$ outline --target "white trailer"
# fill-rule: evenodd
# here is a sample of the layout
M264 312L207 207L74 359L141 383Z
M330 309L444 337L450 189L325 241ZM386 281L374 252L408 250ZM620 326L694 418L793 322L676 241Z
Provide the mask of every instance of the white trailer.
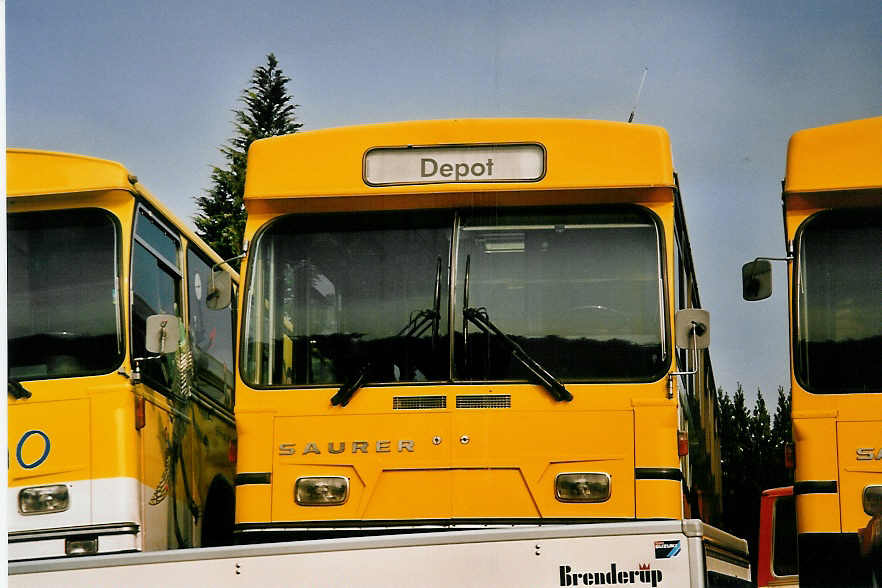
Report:
M676 521L645 521L421 533L240 546L18 562L9 564L9 585L15 587L48 586L251 586L550 586L632 585L650 587L683 587L750 586L750 569L746 542L697 520Z

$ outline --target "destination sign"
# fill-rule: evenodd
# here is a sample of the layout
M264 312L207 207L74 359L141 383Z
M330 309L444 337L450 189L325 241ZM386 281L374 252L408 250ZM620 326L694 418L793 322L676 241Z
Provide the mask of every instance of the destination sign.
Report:
M364 180L367 184L377 186L445 183L506 182L528 182L540 180L545 175L545 152L543 146L536 144L499 144L494 145L377 148L367 151L364 160Z

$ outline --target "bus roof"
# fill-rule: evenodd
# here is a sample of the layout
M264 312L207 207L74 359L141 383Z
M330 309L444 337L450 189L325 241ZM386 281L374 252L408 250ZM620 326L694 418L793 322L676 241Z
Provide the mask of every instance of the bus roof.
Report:
M216 262L222 262L221 257L147 189L121 163L77 154L20 148L8 148L6 165L7 185L7 196L14 198L33 196L73 194L114 190L123 190L141 197L172 222L187 240L197 244ZM224 263L224 268L229 270L238 280L238 274Z
M792 136L788 145L785 192L809 192L839 190L855 190L882 187L882 116L798 131Z
M117 162L75 154L27 149L9 148L7 152L7 196L74 193L114 189L132 190L130 178L134 178L123 165Z
M255 141L249 150L245 192L245 200L282 198L453 192L603 188L674 187L672 157L667 132L661 127L628 123L570 119L452 119L374 124L309 131ZM368 185L365 174L365 155L371 149L479 145L491 147L506 144L541 144L546 160L541 178L524 181L467 183L451 181L429 184L402 182L395 185Z

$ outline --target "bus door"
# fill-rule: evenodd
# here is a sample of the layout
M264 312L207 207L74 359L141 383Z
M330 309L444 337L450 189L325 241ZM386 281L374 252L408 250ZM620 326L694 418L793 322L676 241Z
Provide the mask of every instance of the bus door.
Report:
M274 420L273 520L371 518L450 518L450 420L446 394L449 378L448 293L452 214L445 211L415 211L280 217L256 239L245 308L243 378L252 388L263 388L280 411ZM343 476L351 481L346 504L334 509L308 509L292 500L292 490L302 476Z
M635 207L583 207L577 208L497 209L464 215L459 231L457 264L456 367L459 379L487 384L457 393L454 425L454 462L465 466L458 473L455 504L463 504L463 516L505 512L509 516L634 516L634 436L633 413L624 383L655 380L664 369L660 295L660 230L649 214ZM575 398L571 401L554 385L536 385L537 379L512 344L547 371ZM611 479L616 492L600 496L593 492L609 487ZM588 494L573 496L571 483ZM486 503L476 500L475 495L487 496ZM570 502L595 502L589 506Z
M10 494L8 517L11 532L93 524L93 489L92 418L93 379L87 377L113 372L122 360L123 348L118 289L119 273L119 230L117 221L107 210L91 209L29 212L8 215L8 279L11 286L7 298L9 382L23 382L21 400L9 402L8 439L8 486L17 493L24 487L37 487L32 494L51 491L54 501L45 500L46 510L24 510L14 494Z
M882 474L882 416L879 409L882 405L882 365L879 360L882 349L882 306L879 301L882 288L882 262L877 252L882 241L882 213L872 209L842 209L818 212L803 223L798 233L798 286L795 299L797 314L794 366L799 384L821 399L825 397L839 401L835 450L837 457L842 532L853 533L866 526L869 516L862 508L862 496L865 488L879 484Z
M181 243L177 234L145 207L139 205L136 215L135 236L132 247L132 358L140 374L141 384L135 387L135 393L143 398L144 420L140 433L141 447L143 530L145 551L193 545L193 493L195 466L192 444L192 416L187 399L188 391L178 364L184 362L181 352L158 356L146 350L146 321L149 316L160 314L182 317L182 296Z
M206 303L210 288L213 263L190 243L187 252L187 269L188 333L193 369L193 391L202 400L194 405L194 475L198 480L194 493L208 497L206 491L219 473L232 474L235 459L234 424L231 419L233 408L235 301L236 292L232 292L233 302L224 309L210 309ZM232 510L233 505L224 504Z

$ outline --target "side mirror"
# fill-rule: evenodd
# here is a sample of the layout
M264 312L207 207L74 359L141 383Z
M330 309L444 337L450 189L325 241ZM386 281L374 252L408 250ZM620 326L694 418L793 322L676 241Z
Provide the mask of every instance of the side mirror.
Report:
M152 315L147 318L146 325L146 350L151 353L166 354L176 352L180 335L178 317L174 315Z
M675 343L678 348L687 349L705 349L709 347L709 312L702 309L693 308L680 310L675 313Z
M750 262L743 265L742 272L743 298L747 301L754 301L766 299L772 294L772 278L771 265L770 261L764 259Z
M206 306L212 310L221 310L226 308L230 305L232 297L232 282L231 275L227 272L220 269L212 270L211 283L206 298Z

